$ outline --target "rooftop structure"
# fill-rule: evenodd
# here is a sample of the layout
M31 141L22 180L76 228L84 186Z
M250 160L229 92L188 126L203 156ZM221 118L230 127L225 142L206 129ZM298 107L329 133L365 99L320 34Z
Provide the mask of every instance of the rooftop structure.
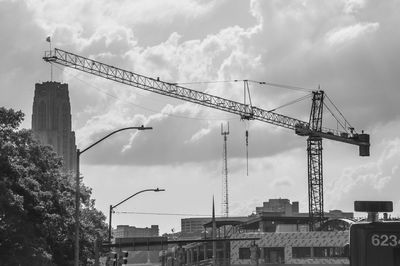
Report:
M267 212L278 213L285 216L293 216L299 213L299 202L295 202L291 203L289 199L284 199L278 198L280 199L269 199L268 202L263 202L263 206L261 207L256 207L256 214L265 213Z

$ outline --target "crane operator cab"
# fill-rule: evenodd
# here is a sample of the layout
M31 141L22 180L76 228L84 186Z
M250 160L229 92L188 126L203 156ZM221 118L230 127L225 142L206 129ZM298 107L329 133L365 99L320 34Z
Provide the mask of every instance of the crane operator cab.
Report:
M368 221L355 223L350 228L350 266L400 266L400 220L394 221L389 221L386 219L382 221L378 221L378 213L381 212L387 213L393 211L393 202L389 201L354 201L354 208L356 212L368 212ZM386 213L384 217L388 217Z

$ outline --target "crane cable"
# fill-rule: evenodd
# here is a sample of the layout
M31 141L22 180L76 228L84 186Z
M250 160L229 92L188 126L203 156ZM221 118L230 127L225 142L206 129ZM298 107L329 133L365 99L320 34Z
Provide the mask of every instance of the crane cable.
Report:
M250 82L262 85L267 85L269 86L283 88L292 90L308 92L312 92L313 90L307 88L295 86L282 84L269 82L263 81L247 80Z
M328 100L339 114L342 118L344 121L344 126L342 122L339 118L338 119L332 110L327 106L325 102L324 101L324 105L336 120L339 125L347 132L348 127L349 129L354 130L354 129L344 116L342 113L333 102L325 92L325 95ZM348 125L349 127L345 126ZM351 132L353 133L355 131Z
M269 111L269 112L273 112L277 110L290 105L293 104L297 103L304 100L308 98L311 98L312 94L308 94L295 100L291 101L287 103L277 107L270 110Z
M248 135L249 130L247 128L245 133L246 141L246 163L247 177L249 174L249 158L248 145L248 141L249 133Z
M262 85L266 85L274 87L284 88L292 90L307 92L312 92L313 90L307 88L289 85L282 84L270 82L263 81L259 81L244 79L242 80L237 79L233 80L225 80L207 81L203 81L183 82L178 82L173 84L180 85L185 85L200 84L204 84L223 83L230 83L244 81Z
M78 74L71 74L73 78L74 78L87 85L88 86L93 88L107 96L111 97L115 99L123 101L132 105L138 108L151 112L155 114L160 113L160 112L153 109L148 108L134 103L131 101L126 100L125 98L121 98L115 95L108 92L103 89L93 85L90 83L83 80L78 77ZM183 119L200 120L223 120L221 119L230 120L237 120L237 118L207 118L201 118L185 116L172 114L164 113L161 114L170 117ZM62 68L55 64L53 65L60 70L62 70ZM50 62L51 66L52 65L54 63ZM141 94L137 93L135 93L139 95Z
M263 82L251 80L234 80L235 82L242 81L244 82L244 93L243 91L244 99L244 104L247 105L246 100L246 95L248 96L249 104L251 112L252 114L252 105L249 85L247 84L250 82L259 84L264 85L276 86L286 88L288 88L293 90L310 91L304 88L285 85L273 83ZM246 128L245 132L245 136L246 158L246 171L247 177L249 174L249 128L250 124L249 122L245 123ZM276 111L278 109L294 104L311 97L313 93L310 93L306 95L297 99L277 107L269 111L270 112ZM249 121L249 119L246 120ZM221 82L223 81L218 81Z

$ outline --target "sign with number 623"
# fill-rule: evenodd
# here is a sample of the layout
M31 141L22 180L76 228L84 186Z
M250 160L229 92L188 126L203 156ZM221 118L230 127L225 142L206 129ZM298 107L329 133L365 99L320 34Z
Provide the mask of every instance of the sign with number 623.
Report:
M370 245L374 247L400 247L400 234L396 233L384 233L378 232L380 233L374 233L370 234L369 241Z

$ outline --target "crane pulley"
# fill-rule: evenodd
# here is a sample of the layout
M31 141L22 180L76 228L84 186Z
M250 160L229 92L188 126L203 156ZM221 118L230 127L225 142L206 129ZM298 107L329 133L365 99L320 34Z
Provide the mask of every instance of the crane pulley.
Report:
M322 140L323 138L359 146L359 156L369 156L369 151L370 143L368 134L358 134L353 132L341 131L326 128L322 127L322 111L324 95L324 91L318 90L313 92L313 100L309 123L304 121L252 106L248 85L248 81L244 83L244 90L247 94L249 98L249 104L246 103L246 95L243 103L241 103L184 87L177 84L163 81L158 78L152 78L106 64L78 55L59 49L55 48L46 52L43 58L46 62L58 64L82 71L100 77L148 91L194 103L235 114L239 115L242 119L251 120L257 120L293 130L297 135L304 136L308 136L307 144L308 158L308 177L309 199L310 229L314 229L314 225L322 220L324 216L323 207L322 151Z

